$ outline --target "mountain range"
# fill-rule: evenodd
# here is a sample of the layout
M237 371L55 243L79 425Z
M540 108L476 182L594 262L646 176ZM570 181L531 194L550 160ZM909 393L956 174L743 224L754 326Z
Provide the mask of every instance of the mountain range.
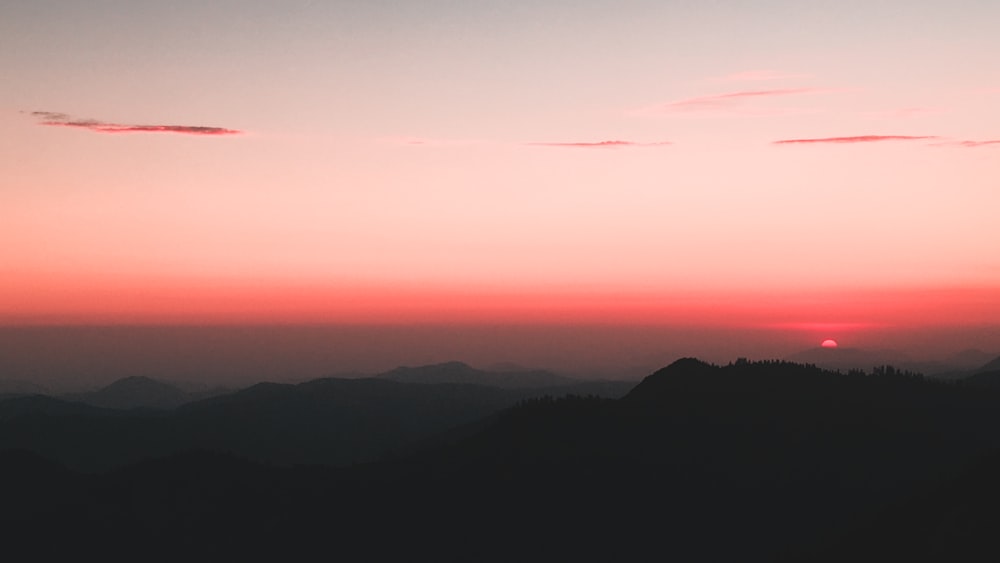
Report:
M787 361L815 365L825 369L847 371L854 369L869 370L875 366L891 365L897 368L922 373L927 376L943 379L960 379L979 371L989 371L993 369L1000 369L1000 362L994 368L988 368L987 364L992 361L1000 361L996 354L992 354L976 349L967 349L937 360L914 360L906 354L896 350L886 349L869 350L856 348L837 347L831 348L817 347L798 352L785 357Z
M10 548L30 546L38 557L64 555L97 548L106 556L249 558L301 558L318 554L350 560L521 561L581 560L780 561L929 561L991 548L999 495L993 476L1000 467L1000 392L928 379L897 369L841 373L784 361L738 362L719 367L689 357L656 371L620 398L535 396L482 418L471 415L477 400L492 406L493 394L511 391L472 385L410 384L384 380L319 380L299 385L265 384L177 408L177 419L161 411L99 411L61 416L22 414L5 420L0 429L60 427L78 441L97 420L107 434L123 419L136 447L168 428L208 436L194 451L180 449L90 474L66 467L32 446L0 454L0 493L6 501L0 520ZM394 435L435 411L441 429L467 414L476 421L451 439L364 464L301 465L289 454L335 448L340 438L331 429L315 441L293 437L309 427L361 429L364 436ZM237 450L259 440L271 444L268 455L293 465L249 461ZM368 397L385 402L387 414L345 414ZM227 453L215 438L242 430L247 440ZM170 421L161 428L147 421Z
M452 435L460 429L530 397L571 394L620 397L635 384L631 382L583 381L561 378L545 372L527 372L523 375L486 372L456 362L390 372L386 377L348 379L324 378L297 384L262 383L237 391L214 390L191 394L165 382L139 377L126 378L93 392L58 397L22 396L0 400L0 448L26 448L79 470L106 470L119 465L193 449L231 452L249 459L278 464L322 464L341 465L374 460L401 451L408 451L425 441ZM417 374L416 381L440 381L436 384L395 381L393 374ZM508 385L504 388L479 384L484 381ZM529 387L512 387L512 381L531 383ZM543 383L563 382L560 386L539 387Z
M531 370L519 369L496 371L487 371L474 368L462 362L455 361L446 363L415 367L399 367L378 375L377 377L401 382L430 384L439 383L459 383L483 385L510 389L555 387L572 385L581 382L579 380L561 376L547 370Z
M193 392L183 390L176 385L143 376L131 376L116 381L95 391L61 395L62 399L110 409L132 409L137 408L160 409L170 409L206 398L230 392L231 390L223 388L210 389Z

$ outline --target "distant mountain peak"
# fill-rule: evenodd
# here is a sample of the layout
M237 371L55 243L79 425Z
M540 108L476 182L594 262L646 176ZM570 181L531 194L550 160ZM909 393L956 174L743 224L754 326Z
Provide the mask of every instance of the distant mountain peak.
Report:
M69 395L70 399L105 408L122 409L128 409L140 407L145 408L170 409L193 400L191 395L168 383L144 376L129 376L115 381L100 389L92 392Z
M686 357L677 360L648 376L643 380L624 397L628 400L646 400L655 398L665 393L667 389L676 388L679 381L685 381L706 376L718 371L719 367L693 357Z

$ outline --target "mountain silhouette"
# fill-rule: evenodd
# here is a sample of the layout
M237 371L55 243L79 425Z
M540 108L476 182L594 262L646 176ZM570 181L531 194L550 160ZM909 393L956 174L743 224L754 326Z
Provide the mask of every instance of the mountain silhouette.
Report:
M979 367L976 371L976 373L989 372L996 371L1000 371L1000 356L994 359Z
M546 370L487 371L474 368L462 362L453 361L444 363L414 367L399 367L378 375L379 378L408 383L436 384L441 383L475 384L510 389L539 388L572 385L581 381L561 376Z
M173 385L143 376L131 376L116 381L96 391L66 395L69 399L104 408L123 409L141 408L164 409L170 409L203 398L202 394L190 394Z
M681 358L662 369L645 378L624 397L626 401L647 401L658 402L685 391L694 385L704 385L713 383L712 377L719 371L718 367L694 358Z
M1000 389L1000 356L990 361L971 372L967 372L960 374L958 380L965 384L973 387L995 389Z
M960 380L964 384L974 387L994 389L1000 389L1000 370L995 370L993 371L983 371L977 372Z
M787 356L786 361L803 364L811 364L825 369L846 371L854 369L870 370L873 366L888 365L902 366L911 362L906 355L892 350L870 350L843 347L831 348L816 347Z
M571 393L622 396L633 384L626 382L580 382L568 387L550 388L508 389L468 384L405 383L379 378L346 379L326 378L295 384L261 383L245 389L166 409L180 401L190 401L191 395L146 378L127 378L83 398L118 410L41 396L19 397L0 401L0 448L29 448L76 469L105 470L123 464L192 449L232 452L249 459L281 464L321 464L340 465L369 461L398 452L408 451L437 435L479 420L530 397Z
M581 560L786 561L895 559L894 554L962 553L963 529L989 535L993 514L989 503L974 500L979 487L989 492L996 466L987 460L1000 446L1000 393L926 379L888 366L868 372L840 373L785 361L738 361L721 367L687 357L649 375L621 400L578 396L521 398L514 407L471 419L472 430L424 449L363 464L334 467L264 464L239 458L249 442L292 442L286 453L333 448L339 438L331 429L313 441L293 437L311 427L391 434L449 403L453 408L509 391L474 385L405 384L386 380L319 380L300 385L266 384L144 418L122 415L133 425L144 419L226 436L240 428L251 438L228 451L207 439L204 451L181 451L93 475L54 472L47 480L25 475L22 490L59 487L63 494L42 500L30 517L4 511L0 518L16 543L54 552L98 548L112 532L120 539L101 553L155 546L163 558L196 552L216 557L297 557L325 548L348 560L523 561ZM374 396L397 417L381 418L330 405L361 404ZM65 422L79 429L81 417L67 417ZM938 508L949 520L935 520ZM42 541L55 534L61 542Z
M992 361L996 361L998 370L1000 367L1000 357L989 353L979 349L970 348L951 354L942 360L943 364L954 366L961 369L980 368Z

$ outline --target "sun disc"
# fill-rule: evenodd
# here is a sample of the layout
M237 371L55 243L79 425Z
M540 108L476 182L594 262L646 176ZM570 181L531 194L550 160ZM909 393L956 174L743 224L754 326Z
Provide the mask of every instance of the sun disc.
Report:
M838 343L835 340L831 339L825 339L821 344L822 347L825 348L833 349L838 347Z

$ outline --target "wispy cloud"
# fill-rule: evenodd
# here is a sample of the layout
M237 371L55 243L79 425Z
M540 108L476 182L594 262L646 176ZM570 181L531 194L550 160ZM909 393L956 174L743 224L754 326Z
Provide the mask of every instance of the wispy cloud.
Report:
M812 144L829 143L836 144L865 143L891 141L922 140L939 138L936 136L912 136L890 135L864 135L862 136L836 137L824 138L814 138L792 139L774 141L773 144L783 145L784 144Z
M778 108L765 108L749 106L753 101L793 96L824 93L833 91L829 89L813 88L789 88L785 89L747 90L689 98L640 108L631 112L635 116L751 116L784 115L795 113L802 113L802 109Z
M657 142L647 143L617 140L608 140L597 142L547 142L525 143L530 146L551 147L578 148L616 148L639 147L647 147L668 146L674 144L670 142Z
M34 111L29 113L40 120L40 125L83 129L99 133L169 133L208 136L236 135L244 133L242 131L210 126L172 125L131 124L112 123L93 119L76 119L65 113L45 111Z
M801 79L810 78L813 76L808 74L792 73L770 70L750 70L731 74L715 78L714 80L720 82L737 82L766 81L788 79Z
M975 141L969 140L965 140L963 141L952 141L937 143L935 143L931 146L945 146L969 148L973 148L993 145L1000 146L1000 140Z
M68 121L72 119L69 115L62 113L57 112L39 111L34 111L29 114L35 117L41 119L48 121Z

